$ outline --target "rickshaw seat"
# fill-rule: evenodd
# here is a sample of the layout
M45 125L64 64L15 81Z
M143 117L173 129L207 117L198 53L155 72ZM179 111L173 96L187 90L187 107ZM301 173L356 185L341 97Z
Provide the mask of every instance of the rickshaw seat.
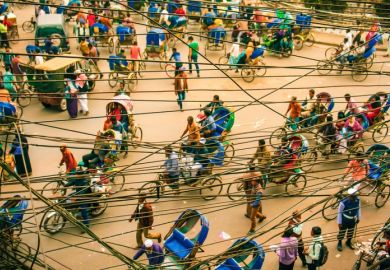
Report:
M301 141L297 140L293 140L293 142L292 142L290 147L291 147L294 152L295 152L300 149L301 145Z
M216 44L220 44L225 37L226 36L226 32L224 28L222 27L216 27L218 28L214 28L209 31L208 36L214 39L213 43L214 42Z
M370 178L372 180L377 180L381 177L383 173L383 169L379 166L369 161L369 169L368 178Z
M216 270L240 270L242 269L238 263L237 263L235 259L231 258L228 258L225 262L217 267Z
M130 27L122 26L118 26L116 30L116 32L119 38L119 41L122 42L124 41L134 33Z
M194 247L194 243L190 240L182 233L177 229L174 229L172 233L167 239L165 242L164 246L181 260L185 259L191 252Z

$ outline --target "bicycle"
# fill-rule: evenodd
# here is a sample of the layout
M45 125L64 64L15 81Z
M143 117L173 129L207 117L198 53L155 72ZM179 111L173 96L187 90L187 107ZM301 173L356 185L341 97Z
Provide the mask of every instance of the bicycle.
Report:
M304 44L309 47L313 46L315 42L315 38L313 34L310 30L305 30L307 31L302 31L302 32L294 36L293 41L294 39L294 49L299 50L301 50L302 49Z
M35 31L37 23L35 19L33 18L35 17L31 17L31 19L27 21L23 22L22 27L23 31L28 32L26 33L31 33Z

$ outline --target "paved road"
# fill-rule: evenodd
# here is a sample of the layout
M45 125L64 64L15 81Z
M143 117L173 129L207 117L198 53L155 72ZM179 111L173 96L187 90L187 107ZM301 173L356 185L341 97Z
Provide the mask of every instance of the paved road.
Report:
M284 123L282 116L287 108L286 101L293 95L304 99L309 88L319 88L317 92L326 91L336 97L341 97L348 92L356 96L358 102L366 102L367 96L378 91L387 91L388 79L385 75L371 76L362 83L355 83L348 72L339 77L335 72L330 76L322 77L315 71L310 70L316 65L316 60L324 58L325 46L315 46L304 49L288 59L267 55L264 60L269 67L266 78L256 78L252 84L246 83L231 71L226 72L234 79L235 83L211 66L201 66L210 70L201 72L201 79L192 74L189 84L189 92L183 109L192 111L180 112L176 103L171 79L167 78L157 64L147 64L147 72L132 95L135 106L136 120L144 130L144 142L160 146L178 139L185 126L187 115L196 116L200 105L209 101L214 94L219 94L221 99L239 109L231 137L237 149L236 157L247 158L254 152L256 136L263 136ZM61 142L61 138L79 141L93 139L93 135L102 127L105 115L105 106L115 89L111 89L106 81L100 81L90 96L90 115L85 119L70 120L67 113L44 108L36 100L25 110L24 120L34 122L24 126L26 134L58 137L57 141L30 139L30 156L35 177L57 173L57 165L61 156L57 147ZM204 253L199 253L198 257L210 256L224 250L238 237L244 236L249 229L250 221L244 217L245 205L236 206L225 197L220 197L215 200L207 202L197 198L190 198L197 193L187 193L176 199L163 199L153 205L156 213L154 229L165 234L181 211L187 208L195 208L206 214L210 223L210 232L205 244ZM58 269L99 269L122 264L119 260L111 256L97 243L89 243L89 237L79 234L79 230L68 228L63 232L52 236L42 232L42 251L46 252L48 262ZM92 225L92 230L126 255L130 256L134 254L136 224L126 222L135 205L135 200L126 199L120 202L112 203L104 215ZM264 202L263 209L268 218L261 224L264 230L276 224L293 211L289 209L300 209L313 204L321 198L268 198ZM335 175L340 174L346 162L336 162L328 161L315 166L308 176L308 184L307 193L320 194L327 194L337 189L334 184L330 190L320 191ZM356 257L355 253L349 250L338 253L333 242L328 245L331 253L329 263L321 269L350 269ZM363 219L359 227L383 223L388 217L389 205L377 210L373 204L373 198L364 201ZM156 149L142 147L131 152L127 158L117 162L122 166L131 164L144 158L143 162L148 162L155 168L161 164L163 158L162 154L150 155ZM129 170L130 174L126 176L126 188L132 190L115 196L134 194L134 190L144 182L156 178L154 170L144 170L142 174L136 173L137 166ZM311 220L304 224L303 237L309 237L311 227L315 225L321 226L325 236L334 236L337 226L335 222L328 222L316 214ZM258 242L268 245L279 243L279 236L269 241L283 229L284 225L278 229L257 238ZM78 147L91 148L93 144L72 143L73 151L77 159L89 151ZM277 255L267 252L264 269L277 269ZM32 14L32 7L16 11L20 23ZM207 56L213 63L217 62L223 52L208 52ZM254 99L263 98L269 108L255 102L249 106L241 107ZM266 190L267 195L275 194L283 191L282 187L271 187ZM373 70L389 71L389 64L375 64ZM31 245L36 245L36 238L31 235L26 235L22 238ZM3 191L24 190L21 186L10 185L3 187ZM176 46L186 60L187 50L183 43ZM13 50L24 52L27 42L22 41ZM108 72L108 63L103 60L98 63L101 70ZM224 184L232 181L237 175L223 176ZM137 38L142 49L145 45L145 35ZM304 218L321 209L317 206L303 216ZM137 26L137 33L145 34L145 26ZM20 28L22 39L32 38L33 34L24 34ZM232 238L224 241L221 237L223 231ZM336 104L335 111L342 110L345 104ZM102 57L107 57L108 53L105 48L101 48ZM75 50L76 45L72 39L72 53L79 53ZM236 163L246 163L246 159L237 159ZM34 188L40 189L43 184L34 184ZM375 60L381 62L386 59L379 56ZM367 136L366 144L371 145L371 139ZM288 85L291 89L277 89ZM41 207L41 203L36 202L34 207ZM64 265L60 265L49 258L57 260ZM189 30L197 31L197 27L190 27ZM123 265L115 269L126 269ZM73 22L68 28L70 34ZM35 231L35 227L31 225L30 230ZM363 240L370 237L366 236L358 239ZM61 248L73 244L71 248ZM301 269L298 261L296 269ZM93 253L87 249L99 251ZM227 193L225 187L222 194ZM41 215L36 217L40 221Z

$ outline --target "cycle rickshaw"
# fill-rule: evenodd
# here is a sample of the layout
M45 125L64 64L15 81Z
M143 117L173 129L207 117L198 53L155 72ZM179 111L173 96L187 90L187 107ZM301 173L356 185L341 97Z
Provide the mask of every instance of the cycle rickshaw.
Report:
M122 5L118 4L111 4L110 7L110 16L112 19L114 23L120 23L126 16L127 12L126 8Z
M8 21L12 23L12 27L7 31L7 37L9 41L13 44L16 44L19 40L20 38L18 30L17 19L15 14L13 13L8 13L7 15L6 13L7 19ZM0 20L3 20L5 16L4 15L0 15Z
M154 2L150 2L150 5L147 11L147 19L146 31L148 32L154 27L159 27L159 22L161 14L159 10Z
M123 81L128 91L131 92L135 90L137 85L138 85L138 79L135 73L132 69L132 64L129 64L129 61L115 55L111 55L108 60L109 64L110 72L108 82L111 87L115 87L117 85L119 81Z
M232 245L222 256L225 260L221 261L217 261L217 265L215 269L218 270L261 270L265 259L265 253L263 247L255 241L247 238L238 238Z
M162 268L167 269L184 270L198 263L196 255L199 251L203 251L201 247L204 243L208 235L209 229L209 223L206 217L196 210L191 209L187 209L179 216L167 234L164 238L165 259L162 265ZM207 263L203 263L199 262L200 266L196 268L197 270L206 269L210 269ZM200 229L196 228L200 225Z
M146 46L145 50L143 54L143 58L147 60L148 58L161 60L160 61L160 66L162 69L165 64L165 63L161 61L167 61L167 53L166 36L163 30L161 29L153 28L147 33L146 38Z
M134 31L131 27L120 25L116 28L116 34L117 36L115 44L115 48L117 55L120 51L120 48L126 46L126 47L129 46L133 45L134 41L136 41L136 35Z
M177 15L172 15L168 17L168 21L171 23L168 26L169 30L174 33L172 34L168 33L166 34L168 47L172 48L175 47L175 46L177 42L177 38L179 38L183 39L185 36L187 24L187 20L185 17L181 17Z
M196 23L200 21L201 20L202 10L202 3L203 2L194 0L195 1L188 1L188 5L187 7L189 23L190 23L193 21Z
M107 32L102 32L100 28L96 24L92 26L93 30L92 36L95 42L96 46L103 47L107 47L110 54L111 53L113 52L115 47L115 43L114 36L115 36L114 32L112 28L108 29Z
M13 236L16 237L20 237L20 236L22 232L23 228L22 224L24 215L28 207L28 200L24 198L19 195L15 195L12 199L6 201L0 208L0 216L5 215L9 216L8 217L8 223L7 227L10 226L13 232ZM8 206L13 205L12 208Z
M14 130L14 122L17 126L23 114L23 109L20 105L13 104L6 102L0 102L0 131L5 131L10 129Z
M389 122L384 120L390 107L390 95L384 92L378 92L373 95L368 99L367 104L370 104L371 110L364 112L369 114L373 113L377 113L370 124L369 130L372 130L372 138L374 142L378 143L382 141L388 134L388 130L389 128L387 122Z
M264 57L265 48L263 47L256 47L251 56L250 57L250 62L246 65L243 66L241 70L241 76L243 80L249 83L253 81L256 77L261 77L266 75L267 69L264 62L262 59L263 55Z
M374 144L366 151L365 156L367 156L369 167L369 171L366 179L357 184L351 184L358 187L359 193L365 196L371 196L375 197L375 206L379 208L383 207L387 202L390 196L390 186L388 182L388 172L390 168L390 149L388 146L380 144ZM346 196L341 191L328 199L324 204L322 211L322 216L327 220L332 220L337 217L339 204ZM340 179L340 185L344 185L343 180L345 179Z
M315 42L315 39L313 34L311 31L311 27L312 17L309 15L300 14L296 15L296 22L294 28L293 26L294 42L294 49L299 50L301 50L303 47L305 45L309 47L313 46Z
M226 54L226 46L225 42L226 38L226 30L222 26L215 28L214 28L207 32L207 39L205 47L205 55L207 54L207 50L214 51L224 51L225 56Z

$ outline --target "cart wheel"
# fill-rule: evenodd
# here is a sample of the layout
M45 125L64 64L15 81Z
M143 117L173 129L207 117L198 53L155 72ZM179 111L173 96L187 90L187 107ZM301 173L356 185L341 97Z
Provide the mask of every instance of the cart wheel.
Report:
M47 198L53 197L53 194L56 194L60 196L65 196L66 192L66 189L64 189L62 183L59 181L51 181L44 185L41 191L41 195L42 195ZM56 190L56 193L52 193L55 192Z
M296 36L295 36L293 40L294 44L294 49L299 50L301 50L303 47L304 40L303 40L302 36L298 35Z
M367 64L363 62L362 62L352 65L352 78L354 81L361 82L365 80L367 78L368 74Z
M225 166L229 164L232 160L235 154L235 151L233 143L229 142L227 142L224 146L224 164Z
M242 181L238 180L235 180L231 183L230 183L227 189L227 195L230 200L237 201L244 199L246 196L244 188L244 184Z
M160 198L160 194L158 194L162 191L161 184L161 183L157 181L150 181L152 182L148 182L141 186L140 190L139 188L139 193L146 194L150 200L150 198L155 198L155 200L158 200Z
M317 64L317 72L322 75L326 75L330 73L333 69L333 64L331 62L325 61L319 61Z
M289 48L288 49L282 52L282 56L287 58L291 56L292 54L292 50L293 49Z
M373 66L374 62L374 59L375 57L373 53L369 58L366 59L367 67L369 69Z
M114 86L115 88L118 83L118 73L114 72L111 72L109 75L108 81L109 85L113 88Z
M175 71L176 69L174 65L170 64L166 64L165 69L166 75L170 78L174 78L175 76Z
M30 33L34 32L35 30L35 23L33 21L29 20L30 21L26 21L22 24L22 28L25 32Z
M314 151L309 151L303 154L302 153L301 160L301 169L305 171L306 172L310 171L314 166L317 160L317 153Z
M108 40L108 49L109 53L112 53L114 51L114 47L118 53L120 49L119 47L117 48L115 48L115 46L114 41L112 37L111 36Z
M228 65L229 61L229 59L225 54L223 57L222 55L219 59L218 63L221 65ZM222 69L225 69L225 67L222 67ZM230 69L230 65L228 68Z
M380 142L387 136L388 132L388 125L386 123L382 123L380 124L375 126L374 130L373 131L372 138L374 142L378 143Z
M126 81L127 89L130 91L128 92L133 92L136 88L138 84L138 79L135 73L130 73L127 78Z
M338 54L338 51L336 47L330 47L332 48L328 48L325 52L325 56L326 60L329 60L330 61L336 58Z
M376 191L377 193L375 200L375 206L378 208L380 208L384 206L388 200L390 195L390 187L389 185L381 184L377 187Z
M298 194L302 193L305 188L307 183L306 176L302 174L296 174L291 177L288 180L285 186L285 190L287 194Z
M113 49L114 47L115 49L116 54L119 54L120 50L120 43L118 38L115 43L114 41Z
M390 224L388 224L376 231L375 235L372 240L371 243L371 247L374 251L374 248L380 240L382 238L383 238L384 231L386 228L390 228Z
M167 44L169 48L174 48L176 44L176 39L174 35L172 35L168 40Z
M67 109L67 102L65 98L63 98L62 100L61 98L60 104L58 106L58 110L61 111L66 111Z
M243 67L241 71L241 76L243 80L249 83L253 81L255 78L255 74L254 67L252 66L245 66L247 67Z
M216 198L221 192L223 187L222 186L222 182L219 176L211 176L201 181L201 185L200 194L204 200L212 200Z
M125 177L124 175L119 173L115 173L113 176L109 176L111 181L113 185L113 188L114 192L118 192L123 190L125 183Z
M260 77L265 76L267 72L267 68L265 67L265 63L261 61L257 64L257 65L254 71L255 71L255 75L258 77Z
M106 200L105 201L106 197L104 196L99 198L98 207L90 205L90 213L92 217L96 217L102 215L106 210L108 206L108 204Z
M132 146L134 149L140 146L141 142L142 142L143 134L142 128L138 126L137 125L134 129L134 134L132 134L131 138L131 142Z
M22 117L24 112L23 107L22 108L19 104L16 109L16 116L17 120L20 120Z
M140 61L139 64L139 75L142 79L144 76L142 72L146 70L146 63L144 61Z
M322 210L322 215L326 220L330 221L336 219L338 213L338 209L341 199L341 197L337 196L333 197L332 197L328 200L325 203Z
M27 107L31 102L31 92L27 89L23 89L19 91L17 99L17 103L22 107Z
M365 151L363 143L359 142L360 143L357 143L351 147L347 148L348 152L348 156L347 158L349 162L352 158L352 156L354 156L358 153L362 153L363 155Z
M305 43L306 46L310 47L314 45L315 41L314 35L311 33L309 33L304 43Z
M281 140L282 138L287 136L287 132L285 128L279 128L272 132L269 140L270 144L273 148L277 148L281 143Z
M66 219L60 214L57 212L49 217L47 217L47 214L51 212L46 212L46 213L43 218L43 227L46 232L50 234L54 234L62 230L64 227L66 223Z

